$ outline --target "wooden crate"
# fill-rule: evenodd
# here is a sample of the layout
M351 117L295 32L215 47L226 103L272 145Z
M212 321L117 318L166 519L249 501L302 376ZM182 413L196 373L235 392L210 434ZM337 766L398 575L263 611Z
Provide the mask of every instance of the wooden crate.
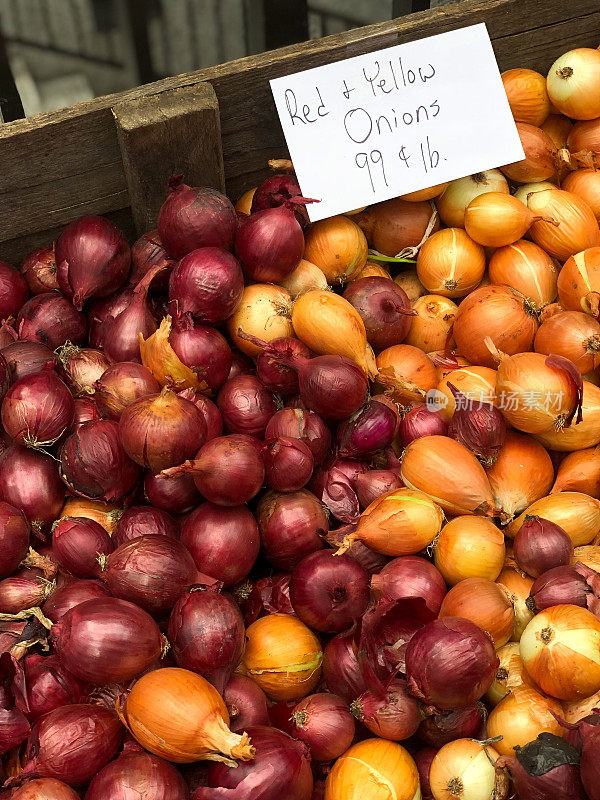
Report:
M152 226L170 174L183 171L188 181L224 188L233 199L262 179L268 158L286 156L286 148L268 83L269 79L476 23L486 22L501 70L523 65L545 72L556 57L572 47L600 45L600 2L593 0L466 0L442 7L171 78L53 112L3 125L0 130L0 258L16 264L30 248L50 241L67 222L84 214L105 214L120 223L131 237L138 231Z

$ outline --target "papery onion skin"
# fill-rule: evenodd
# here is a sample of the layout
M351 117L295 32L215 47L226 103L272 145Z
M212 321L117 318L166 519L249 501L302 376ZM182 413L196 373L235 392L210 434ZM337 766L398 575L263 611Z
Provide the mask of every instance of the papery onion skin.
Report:
M524 521L527 515L534 515L553 522L563 528L570 537L575 547L590 544L600 531L600 502L581 492L565 491L543 497L533 503L521 514L509 524L505 530L508 537L514 538Z
M84 314L76 310L64 296L57 292L49 292L34 296L21 307L17 316L17 328L19 339L37 342L47 345L53 351L70 340L74 344L83 344L87 330L87 323Z
M62 781L59 781L53 778L40 778L28 781L20 787L13 790L10 794L11 800L79 800L79 796L72 788Z
M41 605L47 598L54 588L54 584L50 583L41 576L37 570L33 571L23 569L0 581L0 613L7 614L16 614L27 609Z
M448 427L443 418L436 412L432 410L424 403L416 403L409 408L402 418L399 428L399 440L405 448L413 440L422 436L433 435L446 435Z
M384 396L376 396L371 399L349 420L338 427L337 435L339 455L343 457L356 458L363 458L373 454L391 444L398 431L399 423L399 416L396 406Z
M347 357L338 355L324 355L311 359L297 359L293 362L285 362L298 372L300 395L306 407L326 419L339 420L348 418L360 408L367 396L368 382L364 373L356 363Z
M417 556L405 556L391 560L378 574L371 576L371 590L375 599L422 601L430 613L430 619L434 619L439 612L444 597L446 593L446 586L441 574L430 562Z
M434 757L430 766L429 779L432 794L440 800L453 800L457 796L478 798L476 800L503 800L509 795L509 780L507 775L495 766L498 759L498 752L485 740L481 741L463 738L455 740L443 746Z
M408 298L403 289L388 278L369 277L351 282L344 292L344 298L355 307L364 323L368 342L376 350L381 350L393 345L401 343L406 337L411 327L412 315Z
M16 315L19 310L27 300L29 296L29 289L26 280L19 272L6 262L0 260L0 319L5 320L9 317Z
M102 526L93 520L80 517L76 518L64 517L56 522L53 526L52 535L52 555L61 568L81 578L89 578L100 577L101 569L98 559L100 555L106 556L112 552L114 547L111 537Z
M142 398L158 393L160 386L150 371L145 367L135 362L125 361L110 366L95 384L94 398L99 410L103 417L118 421L125 408L130 404Z
M562 356L572 361L582 374L590 372L600 365L600 323L588 314L578 311L565 311L557 314L542 323L535 337L535 351L548 355L552 354Z
M64 487L58 475L55 462L49 455L16 445L0 454L0 498L23 512L31 525L38 530L47 526L59 516L64 498Z
M539 734L535 740L522 747L515 747L515 757L505 760L515 787L520 796L533 800L545 800L549 796L562 800L579 800L583 795L583 788L580 773L580 751L563 738L547 732Z
M314 412L298 408L285 408L278 411L270 418L265 431L265 438L275 438L280 436L300 439L308 446L312 453L316 467L325 460L331 446L331 432L319 415Z
M470 403L466 397L448 380L448 386L455 396L455 411L448 427L448 436L462 444L477 456L484 466L490 466L494 463L506 437L507 425L501 411L490 403Z
M478 738L484 727L487 716L487 712L483 703L479 702L472 706L456 711L451 711L440 714L426 716L419 726L417 733L418 737L426 744L432 747L440 748L451 741L463 738Z
M111 800L117 796L120 800L135 800L139 797L158 798L162 800L188 800L188 789L182 775L168 762L153 755L141 751L139 752L124 752L114 761L108 764L96 774L86 793L86 800Z
M548 95L545 77L534 70L518 68L503 72L501 76L503 84L513 116L516 122L522 122L538 126L543 124L551 111L551 105Z
M235 312L241 300L244 287L243 277L239 262L232 254L218 247L204 247L194 250L184 257L172 271L169 284L169 296L175 307L176 316L188 313L203 324L213 324L223 322Z
M288 202L273 208L267 208L261 211L253 212L250 217L244 220L236 234L235 243L235 252L241 263L245 274L249 279L257 282L278 283L282 280L300 263L305 247L304 237L300 226L295 216L293 203Z
M552 494L570 490L584 493L596 498L600 497L600 448L596 446L566 454L559 465L556 474L556 479L552 488Z
M246 676L234 674L225 686L223 693L223 698L226 704L230 719L230 729L234 732L240 732L247 729L251 726L269 724L268 702L265 694L255 682Z
M73 676L61 663L55 655L45 656L35 654L26 656L23 662L27 692L28 718L33 721L52 710L61 706L81 702L85 695L85 684Z
M465 515L455 517L442 528L434 548L434 562L446 582L452 587L467 578L484 578L490 580L498 578L504 564L505 556L505 542L503 533L492 521L484 517Z
M6 431L17 443L35 447L52 446L64 433L72 423L74 412L73 398L67 387L50 367L32 375L25 376L12 385L2 401L2 423Z
M0 578L4 578L14 572L25 557L29 548L30 528L23 512L6 502L0 502Z
M390 492L397 488L401 488L403 484L399 476L393 470L370 470L366 472L357 474L354 483L359 504L361 508L365 509L381 496Z
M328 520L322 505L311 492L303 489L296 492L285 494L273 492L268 492L262 496L257 507L256 516L261 535L261 543L267 559L274 566L280 569L293 569L303 557L323 547L323 537L329 529Z
M109 534L111 533L122 512L122 508L114 504L101 501L88 500L72 496L67 496L61 511L58 516L63 517L70 516L74 517L79 516L93 519L105 528Z
M417 246L423 237L433 214L431 204L425 201L417 202L406 201L399 197L369 206L365 211L354 215L354 220L365 233L369 246L385 255L393 257L406 248ZM432 233L439 229L439 220L436 215L433 222Z
M226 429L231 433L245 434L259 438L263 437L268 422L277 409L276 403L272 393L267 390L257 377L246 375L241 375L227 381L221 388L217 397L217 404L222 415Z
M149 288L154 291L166 291L168 287L169 276L176 262L170 258L164 247L157 230L152 230L142 235L131 247L131 273L128 281L134 286L142 280L150 269L160 264L163 268L154 275Z
M294 708L292 715L293 724L291 732L293 736L303 742L309 747L312 758L317 761L331 761L344 753L352 743L354 737L355 725L346 703L342 698L334 694L326 693L317 693L308 696L299 702Z
M476 624L492 638L496 649L507 643L512 635L515 621L514 610L507 594L500 585L484 578L466 578L451 588L443 600L439 615L440 619L449 617L467 619Z
M547 78L547 87L550 100L554 106L562 113L574 119L584 120L593 119L600 116L600 103L597 94L599 84L600 64L600 55L595 49L582 47L568 51L561 56L551 65Z
M368 689L358 657L358 647L353 631L339 634L330 639L324 649L323 664L323 676L329 691L339 694L349 703Z
M54 623L58 622L71 608L89 600L109 597L110 593L105 584L98 580L92 579L81 579L70 582L63 586L56 589L45 602L42 608L43 614Z
M48 365L55 364L56 358L51 349L42 343L33 341L17 340L8 345L2 349L2 354L8 366L13 382L27 375L39 372Z
M94 394L94 384L103 374L110 365L108 360L102 352L89 348L72 347L67 343L57 353L60 364L60 372L73 392L74 398Z
M197 407L205 421L207 427L206 442L223 434L223 421L222 416L218 408L214 402L197 391L193 389L186 389L178 393L180 397L191 401Z
M188 314L175 319L175 323L169 335L169 343L181 361L196 373L201 380L206 383L212 392L217 391L222 384L227 380L232 362L231 350L225 337L214 327L191 324Z
M532 193L528 196L527 206L536 216L531 225L530 234L533 241L547 251L549 255L564 261L586 249L597 246L600 241L600 234L597 221L591 208L579 197L566 191L557 189L550 189Z
M487 723L487 735L491 738L502 736L500 741L495 742L494 747L503 756L514 756L514 746L524 746L544 731L560 736L564 735L564 730L553 715L562 716L561 704L556 700L542 695L537 689L524 685L512 689L510 693L495 706L490 713Z
M404 405L411 403L424 401L429 391L435 389L438 382L436 369L431 359L419 349L410 345L401 344L393 346L382 351L377 357L376 363L378 369L377 382L394 402Z
M267 341L295 336L291 321L292 309L292 302L290 294L282 287L269 284L250 284L243 289L242 297L235 311L227 321L227 328L230 338L235 346L245 354L252 357L258 356L262 348L239 335L240 328L245 333Z
M89 305L89 345L95 348L104 349L108 333L115 319L126 309L131 305L134 297L134 290L130 288L124 288L105 298L92 301Z
M573 545L570 538L562 528L554 523L535 516L527 516L516 535L514 540L513 549L515 559L520 568L535 578L553 568L570 564L573 553Z
M492 191L499 191L508 194L509 188L506 179L498 169L492 169L452 181L448 185L442 194L437 198L436 203L440 216L445 225L449 227L464 227L464 219L466 208L473 199L480 194Z
M532 242L525 239L521 239L508 246L496 249L490 259L488 271L491 283L496 284L505 284L522 293L534 306L538 311L556 299L558 270L555 261L540 247Z
M556 174L558 155L553 142L545 132L534 124L526 122L516 122L516 127L525 155L525 159L505 165L501 168L506 177L511 181L518 183L538 182L550 179Z
M269 439L264 442L262 453L265 466L265 477L267 485L273 490L282 492L297 491L306 485L312 475L314 463L312 454L307 445L297 439L289 439L281 437L277 439Z
M358 697L351 705L352 712L364 725L369 731L382 738L397 741L401 741L408 738L414 734L419 726L421 715L417 700L409 693L405 680L395 679L381 692L369 689Z
M464 297L479 284L484 274L486 262L483 247L472 240L462 228L444 228L429 237L419 251L417 259L417 273L421 281L430 293L450 297Z
M179 538L179 525L171 515L165 511L151 506L140 505L128 508L119 518L112 533L112 540L116 548L126 542L144 535L164 535L170 538Z

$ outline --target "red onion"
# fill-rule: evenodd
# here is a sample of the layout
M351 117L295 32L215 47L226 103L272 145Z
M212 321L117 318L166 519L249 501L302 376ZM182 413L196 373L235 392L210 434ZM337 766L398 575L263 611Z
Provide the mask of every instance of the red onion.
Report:
M98 350L87 348L83 349L67 343L57 353L60 364L60 372L70 387L75 397L94 394L95 389L94 384L103 374L110 365L104 354Z
M283 492L297 491L303 487L311 477L313 469L313 456L308 446L298 439L280 437L275 439L267 439L263 446L263 459L265 466L266 483L273 490Z
M405 556L394 559L384 566L380 573L371 577L371 589L375 598L397 601L403 601L407 614L412 614L419 606L419 615L428 621L435 619L439 612L444 597L446 593L446 587L443 577L435 566L423 558L415 556Z
M114 761L108 764L96 774L86 793L86 800L140 800L144 797L148 800L186 800L189 796L184 779L175 767L167 761L143 751L137 752L124 752Z
M255 726L246 730L256 750L254 759L247 762L237 762L235 768L219 763L212 763L209 768L209 784L211 788L199 787L194 795L194 800L247 800L307 800L312 793L313 779L310 767L310 758L307 746L276 728L264 726Z
M13 384L2 401L1 418L5 430L17 443L36 448L50 447L62 436L72 423L74 412L73 398L67 387L50 366L39 372L25 376Z
M596 615L600 616L600 575L594 570L578 562L575 566L561 566L548 570L536 579L532 586L526 602L529 609L535 613L539 612L556 605L574 605L586 608Z
M135 285L141 281L149 271L160 265L161 269L155 273L150 285L150 289L156 291L167 291L170 274L176 262L170 258L163 245L157 230L153 230L142 235L131 247L131 253L132 271L129 278L130 285Z
M327 456L331 446L331 433L319 415L311 411L295 408L285 408L276 412L269 421L265 433L266 438L288 437L299 439L305 443L312 452L315 466L321 464Z
M448 427L448 436L459 442L474 453L485 465L490 466L494 463L505 440L507 429L507 423L501 411L491 404L481 401L472 401L448 382L448 387L452 393L456 403L455 411Z
M74 411L73 420L67 432L69 434L73 432L87 422L94 421L100 419L100 414L96 403L94 399L90 397L84 397L74 399Z
M101 414L108 419L119 420L124 409L129 405L137 400L160 392L160 387L150 370L140 364L130 361L125 361L110 366L95 383L95 400Z
M57 292L47 292L33 297L22 306L17 317L17 328L19 339L38 342L47 345L50 349L54 350L69 341L74 344L80 344L84 341L87 330L87 322L84 314L74 308L72 304L61 294Z
M26 697L24 697L23 674L17 660L7 652L3 652L0 656L0 754L20 745L29 736L30 730L30 724L24 713L27 709Z
M124 450L133 461L156 472L175 466L192 457L203 446L206 436L206 426L203 417L194 404L165 387L159 394L142 398L128 405L121 415L119 423L119 433Z
M192 251L179 262L172 272L169 287L169 296L174 308L174 316L189 314L203 324L219 324L232 315L240 302L244 286L242 270L236 258L224 249L206 246Z
M61 568L80 578L87 578L100 577L102 572L98 556L106 556L112 552L114 547L111 537L101 525L92 519L81 517L63 517L53 525L52 550L54 559Z
M315 693L301 700L294 708L292 715L292 726L291 735L308 745L313 760L320 761L330 761L336 759L346 751L353 742L355 730L355 724L346 702L338 695L326 693Z
M309 487L324 504L335 518L342 522L353 523L357 521L360 512L358 499L355 486L356 477L360 474L368 471L368 467L363 463L346 459L336 458L327 461L319 469L315 470Z
M26 609L40 606L49 596L54 588L54 584L45 579L38 570L24 569L0 581L0 613L7 614L16 614Z
M568 741L581 751L580 773L584 788L589 800L600 800L600 765L598 757L600 742L600 712L595 708L593 713L574 724L567 724L559 720L567 729L566 737Z
M255 367L254 363L250 358L240 351L232 347L232 365L228 377L230 379L242 374L255 374Z
M260 438L264 436L267 424L277 409L275 398L255 376L243 375L227 381L221 388L217 397L217 405L222 415L226 429L232 433L241 433Z
M36 654L26 656L23 663L24 668L27 694L28 718L33 721L58 707L81 702L84 696L85 685L68 671L55 655L44 656Z
M291 353L296 357L309 358L310 350L299 340L294 338L281 338L275 339L268 343L247 334L241 334L244 338L248 338L263 347L257 357L256 368L258 378L271 391L283 397L296 394L299 390L298 375L288 367L283 366L278 363L278 356L282 353Z
M16 315L19 310L27 300L29 296L29 289L26 280L19 272L6 262L0 260L0 319L5 321L8 317Z
M406 671L409 687L415 696L427 704L442 710L454 710L470 706L483 696L495 679L499 662L490 637L474 623L460 618L447 617L430 622L415 633L408 645L406 653Z
M430 788L429 777L430 768L433 760L438 751L433 748L425 747L413 754L413 758L416 764L419 774L422 800L435 800Z
M563 738L544 731L533 741L521 747L515 746L515 756L502 758L497 766L508 766L518 796L529 800L582 800L584 793L580 772L580 765L584 763L579 750ZM594 759L597 762L597 752ZM595 794L596 799L600 794ZM592 800L594 796L590 794Z
M5 321L0 324L0 350L2 350L9 345L13 343L17 340L17 333L12 325L15 321L13 317L9 317L9 321Z
M389 278L377 277L365 277L349 283L342 296L356 309L364 324L369 344L377 351L401 343L409 333L415 311L411 308L409 298L403 289Z
M29 547L30 529L23 512L6 502L0 502L0 578L6 577L15 571L26 555Z
M399 439L404 448L412 441L423 436L432 435L446 435L448 431L447 424L438 412L430 410L427 405L418 403L411 406L400 422L399 433Z
M140 336L146 339L156 331L157 323L148 299L149 287L155 274L159 267L153 267L145 276L134 289L131 300L125 308L117 314L111 322L105 322L107 328L105 332L103 345L105 353L110 362L140 361Z
M106 339L112 323L131 303L134 297L134 290L131 288L124 288L104 299L98 300L90 303L88 315L89 321L89 344L91 347L103 349L105 344Z
M289 596L291 574L287 573L282 573L271 578L264 578L256 582L249 593L244 603L240 603L240 586L235 591L238 604L242 605L246 625L250 624L260 617L268 614L281 613L296 616L292 607Z
M57 275L57 268L56 263L54 242L51 245L34 250L27 255L20 266L20 271L26 281L32 295L59 290Z
M269 177L262 182L256 189L252 199L251 214L270 208L274 208L282 205L293 198L301 195L301 190L295 176L288 174L277 174Z
M64 666L74 675L84 681L98 685L123 682L141 674L160 657L163 641L157 625L148 613L132 603L112 597L105 597L82 602L68 610L51 628L51 637L56 654Z
M408 738L414 734L419 726L421 716L418 703L409 691L405 679L394 679L382 692L370 688L351 703L352 713L373 733L380 738L401 741Z
M306 555L321 549L323 545L323 539L329 528L327 516L321 504L313 494L305 489L287 494L277 493L270 490L261 497L256 510L256 517L260 531L262 548L268 561L278 569L293 570Z
M263 484L264 476L264 465L256 441L246 435L234 435L218 437L205 444L197 454L194 460L163 471L166 480L182 474L192 473L197 488L208 501L225 506L236 506L247 502L257 494Z
M185 547L177 540L161 535L146 535L124 543L108 556L103 577L113 595L136 604L153 614L160 615L170 611L178 598L196 579L197 572L193 559Z
M212 247L219 247L227 250L232 248L237 224L237 216L234 208L226 196L211 188L205 187L198 188L187 186L183 181L183 175L172 176L169 182L169 195L161 207L158 218L158 231L165 248L173 258L179 259L197 248Z
M43 716L36 724L29 739L27 751L27 765L18 776L19 780L28 777L53 777L75 787L86 785L102 767L116 755L123 737L123 729L115 713L104 708L87 704L75 704L60 707Z
M41 371L46 365L55 363L55 355L49 348L39 342L27 341L15 341L2 349L2 355L8 365L13 381L19 380L21 378Z
M242 265L245 275L253 281L267 283L280 283L301 261L304 250L304 236L300 225L294 213L294 209L298 204L286 199L285 204L253 213L243 221L235 239L235 252Z
M219 593L218 587L210 587L200 586L181 596L174 606L169 619L168 636L177 665L201 675L214 685L221 694L243 654L245 639L244 621L239 610L230 599Z
M23 511L30 524L39 531L51 523L58 517L64 501L64 486L60 480L54 460L48 455L17 445L0 454L0 499Z
M181 541L190 552L199 571L223 583L226 587L231 586L243 579L250 571L259 553L260 537L256 520L246 506L226 507L204 502L190 514L182 525Z
M148 472L144 479L144 496L151 505L168 512L175 513L186 513L193 509L202 499L191 475L182 474L172 478L166 479L160 474L156 475Z
M223 695L229 714L230 719L229 728L234 732L242 732L251 726L260 725L269 725L268 701L265 694L259 686L251 679L245 676L234 674L224 688Z
M205 421L207 427L206 442L217 437L222 435L223 429L223 421L221 413L215 403L203 395L199 392L189 388L178 393L180 397L190 401L195 405L202 415Z
M104 598L110 596L109 590L102 581L91 579L82 579L72 581L63 586L56 589L46 601L43 606L43 612L46 617L56 624L70 609L89 600Z
M428 716L421 722L417 734L424 743L437 748L457 739L468 738L480 739L486 722L487 714L485 706L480 702L463 709Z
M321 550L306 556L294 569L290 585L290 599L295 612L302 621L310 627L321 632L338 633L346 629L365 611L369 597L369 575L358 563L348 556L335 556L333 550Z
M65 783L52 778L42 778L29 781L22 786L13 790L10 796L10 800L79 800L79 795L70 787Z
M182 315L176 317L169 336L169 342L178 358L204 381L212 392L217 391L225 382L228 378L232 362L231 350L225 337L217 330L211 327L195 324L189 315Z
M114 223L102 217L90 216L77 219L67 225L57 240L55 245L59 287L64 294L73 298L73 303L79 311L86 300L92 297L105 297L120 287L126 279L129 271L131 258L130 249L122 232Z
M573 554L573 545L570 537L561 527L551 521L532 515L527 515L521 527L515 536L513 549L514 557L519 567L530 575L536 578L554 567L570 565Z
M343 457L352 458L365 458L390 445L398 432L399 419L397 409L392 409L389 404L383 402L376 397L368 400L364 406L349 419L342 423L338 428L337 435L338 454Z
M363 509L366 508L380 496L403 486L402 480L397 474L390 470L369 470L368 472L357 474L354 482L359 504Z
M108 502L121 500L134 488L139 476L139 468L126 454L119 436L119 427L116 422L108 420L98 420L84 424L67 438L61 448L59 456L59 472L65 484L77 495L95 500L103 500Z
M355 540L344 554L358 562L370 575L380 572L383 567L388 563L389 558L369 548L359 540ZM345 536L356 529L356 525L345 525L328 533L325 538L328 544L333 548L337 550L342 546Z
M125 511L120 517L113 530L111 536L113 542L116 548L127 542L144 535L163 535L174 539L179 538L179 530L178 525L171 515L165 511L151 506L133 506Z

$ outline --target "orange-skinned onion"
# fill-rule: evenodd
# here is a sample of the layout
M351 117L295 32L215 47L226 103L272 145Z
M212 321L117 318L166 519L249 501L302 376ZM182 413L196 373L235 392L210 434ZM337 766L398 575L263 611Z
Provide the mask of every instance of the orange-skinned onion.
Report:
M507 774L502 770L496 770L495 764L500 754L488 744L472 739L454 739L442 746L434 756L429 769L429 782L432 796L437 800L503 800L508 796L509 780Z
M528 195L527 206L535 215L530 228L530 237L550 255L563 261L585 249L598 245L600 241L600 232L597 221L591 208L579 197L569 192L557 189L548 189Z
M343 215L339 215L318 221L312 224L305 235L305 248L303 258L316 265L324 274L330 283L345 282L364 267L367 259L368 246L364 233L355 222Z
M60 514L59 519L67 517L82 517L91 519L98 523L110 534L125 510L115 504L75 497L68 497L65 502Z
M410 345L400 344L385 349L377 357L376 362L378 371L377 384L383 392L387 394L396 402L406 404L419 401L423 402L428 391L433 390L437 384L437 377L435 365L422 350Z
M426 353L444 349L459 307L450 299L441 295L429 294L419 298L411 304L413 310L417 312L416 316L412 317L411 327L403 343L416 347Z
M394 742L378 738L364 740L352 746L336 760L326 780L324 800L420 800L421 796L419 776L415 762L406 750L400 745Z
M200 760L222 761L234 767L237 759L246 761L254 758L254 749L247 734L239 735L231 732L228 727L229 717L226 705L217 690L201 676L188 670L177 668L164 668L149 672L137 680L124 702L117 700L117 711L122 722L138 742L149 752L176 763L189 763Z
M561 114L550 114L545 121L540 126L553 142L558 149L566 147L569 135L573 128L573 124L570 119Z
M583 156L593 157L595 155L600 153L600 118L589 120L576 122L569 133L567 140L567 146L571 153L577 153Z
M321 666L323 655L320 643L311 630L298 619L288 614L276 613L258 619L246 629L246 646L242 662L246 675L254 680L263 691L274 700L297 700L309 694L319 682L321 675Z
M568 452L586 449L600 443L600 388L591 382L583 380L582 419L580 423L557 429L552 429L543 433L537 434L537 438L546 448L560 452Z
M366 265L357 273L351 278L349 282L353 282L366 277L381 277L387 279L392 279L389 271L379 264L371 261L367 261Z
M227 321L227 330L232 341L242 352L254 358L261 352L261 348L246 339L240 337L237 331L241 328L243 332L254 336L265 341L293 336L293 329L291 320L292 306L291 296L284 288L270 284L254 284L245 287L239 304L235 312Z
M281 281L280 285L289 292L292 299L296 299L300 295L308 291L316 289L328 289L327 279L323 272L317 266L306 260L302 259L298 265L285 279Z
M423 189L399 196L401 199L413 202L427 201L439 196L444 191L448 185L448 181L444 183L439 184Z
M431 205L428 201L414 202L407 201L400 198L396 198L370 206L361 213L356 215L354 219L366 235L370 247L387 256L395 256L406 248L417 246L421 241L428 226L433 213ZM435 232L439 227L439 218L437 214L431 232Z
M600 572L600 545L596 544L586 545L575 548L573 558L571 563L574 565L579 562L599 572Z
M468 515L454 517L444 526L434 544L434 563L449 586L453 586L468 578L483 578L494 581L498 576L504 564L505 554L505 544L504 535L489 518Z
M566 261L559 274L557 285L560 302L565 309L581 311L596 317L600 312L600 247L591 247L577 253Z
M507 593L512 603L515 616L515 623L511 637L511 641L518 642L524 629L532 618L533 614L527 606L527 599L529 596L534 579L516 568L507 566L501 572L496 581Z
M547 76L547 89L550 100L555 108L567 117L579 120L589 120L600 117L600 51L592 48L578 48L561 55L551 66Z
M479 284L485 271L486 262L484 248L472 240L462 228L446 228L431 235L420 249L417 259L417 274L421 282L430 292L452 298L465 296Z
M527 183L543 181L547 180L555 175L558 161L558 151L550 137L540 128L525 122L516 122L516 126L525 155L524 159L501 167L502 171L510 181L518 183Z
M496 406L496 371L487 367L469 366L451 370L442 378L437 386L435 400L437 410L447 423L455 413L456 403L453 393L448 386L448 381L465 396L470 403L485 402Z
M142 363L153 375L161 387L169 386L178 391L189 388L208 393L208 386L204 381L199 379L197 373L185 365L176 354L169 342L172 321L170 316L166 316L162 321L158 329L145 340L139 332L140 354Z
M436 366L436 374L440 382L451 373L464 367L471 367L470 363L464 357L455 355L447 356L445 350L430 351L428 354ZM447 391L448 397L454 400L453 396L449 389ZM495 371L491 370L494 372L494 385L495 383ZM478 369L487 369L485 368L475 368ZM447 416L449 420L451 415Z
M527 515L534 515L553 522L563 528L570 537L575 547L591 543L600 531L600 501L580 492L568 491L549 495L535 502L506 527L506 535L513 538L521 527Z
M535 215L516 198L508 194L497 192L490 192L477 196L468 206L465 213L465 228L469 236L475 241L482 245L489 247L499 247L509 245L522 238L532 225Z
M600 323L590 315L579 311L568 310L552 316L541 324L536 334L534 343L535 351L547 355L553 354L565 357L574 363L582 374L589 372L600 366Z
M464 221L466 208L474 198L487 192L498 192L509 194L509 187L506 179L500 170L492 169L452 181L440 197L435 201L441 218L445 225L449 227L464 227Z
M492 517L496 512L490 486L485 471L477 459L468 449L458 442L445 436L429 435L412 441L405 450L401 464L401 478L407 487L425 492L448 513L457 515L466 514L479 514Z
M421 296L427 294L427 290L420 281L417 274L416 269L401 271L394 279L395 283L403 289L406 293L410 302L412 303Z
M550 457L544 447L529 435L509 430L495 462L487 471L487 475L497 507L501 510L503 521L509 521L536 501L549 493L554 479L554 468Z
M587 609L571 605L557 605L539 612L531 621L520 638L520 652L529 675L544 692L558 699L571 701L583 699L600 690L600 621Z
M496 678L485 696L488 701L495 706L511 691L523 685L531 685L531 680L527 674L520 652L519 642L509 642L496 651L500 662Z
M237 211L250 216L253 198L257 187L255 187L249 190L248 190L242 194L236 203L235 207Z
M567 701L562 702L563 712L562 718L567 722L572 724L592 714L595 708L600 708L600 690L589 697L584 699L571 702Z
M594 214L597 220L600 220L600 172L593 169L580 169L568 174L563 180L561 185L563 189L579 197L586 202Z
M491 636L496 649L507 643L512 635L515 618L513 607L506 592L498 585L489 579L473 577L461 581L451 588L443 599L438 618L451 617L458 617L470 620Z
M488 273L492 284L509 286L522 294L538 311L543 307L554 301L557 295L557 286L558 270L555 262L544 250L532 242L521 239L514 243L495 250L489 262Z
M514 747L518 746L522 747L537 738L540 733L548 732L561 737L565 732L551 712L562 717L561 703L551 698L547 698L533 688L523 685L514 689L492 709L487 721L487 734L490 738L503 737L494 746L501 755L514 756Z
M534 192L557 188L555 183L547 181L542 181L540 182L528 183L518 186L513 196L522 202L527 207L527 199L528 195Z
M535 310L529 301L510 286L490 285L475 290L460 303L453 329L453 334L459 353L467 358L471 363L492 368L497 365L494 356L486 340L490 338L495 347L509 355L526 352L532 348L534 337L538 327Z
M369 548L385 555L396 557L415 554L429 545L440 532L444 518L443 510L423 492L405 488L401 488L385 494L378 498L365 509L360 518L356 530L345 536L342 545L336 553L340 555L347 551L356 540L361 541Z
M501 77L511 110L515 122L529 123L534 126L541 126L547 118L551 110L551 104L548 96L545 77L536 71L522 68L515 68L502 73Z
M600 446L595 446L567 454L562 460L558 467L555 481L551 491L552 494L564 491L572 491L581 492L597 499L600 497Z

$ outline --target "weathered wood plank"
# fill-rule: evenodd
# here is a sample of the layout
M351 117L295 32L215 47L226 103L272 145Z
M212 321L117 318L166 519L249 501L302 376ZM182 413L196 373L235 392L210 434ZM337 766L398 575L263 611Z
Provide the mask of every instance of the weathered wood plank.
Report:
M168 178L176 172L183 172L191 185L206 185L224 191L225 187L218 102L211 84L201 83L195 85L170 89L160 94L116 104L113 109L133 217L138 234L155 227L159 209L164 199Z

